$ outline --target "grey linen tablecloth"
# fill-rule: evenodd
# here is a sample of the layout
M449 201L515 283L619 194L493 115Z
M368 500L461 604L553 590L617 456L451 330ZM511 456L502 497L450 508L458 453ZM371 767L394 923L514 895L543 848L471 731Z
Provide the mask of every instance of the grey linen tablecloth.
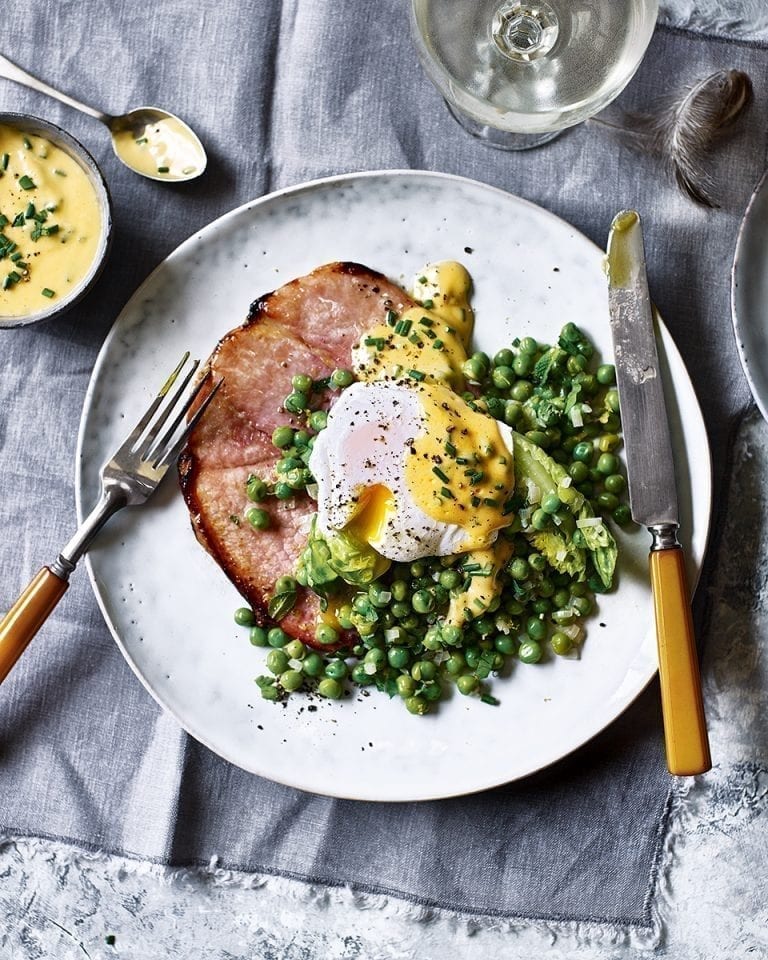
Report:
M664 93L718 68L744 68L754 80L756 101L714 163L723 206L712 213L695 208L672 188L654 160L631 153L593 124L578 127L539 151L511 155L488 150L459 131L419 68L407 39L406 0L384 0L369 9L355 1L286 0L141 3L31 0L5 8L3 51L48 81L114 112L143 103L161 103L194 123L210 152L209 172L195 183L173 187L140 180L120 166L97 124L17 86L0 84L0 109L28 111L63 124L92 150L107 177L115 202L115 242L108 268L87 300L63 320L37 328L1 333L0 410L0 608L8 607L29 577L66 541L75 525L73 479L77 424L93 361L114 317L148 271L195 229L247 199L305 179L351 170L411 167L459 173L508 189L561 215L602 245L615 210L635 206L645 217L652 292L686 360L704 411L714 456L717 506L733 423L749 401L729 327L728 275L738 221L766 159L766 50L758 44L731 42L660 28L637 77L619 101L623 109L644 108ZM580 751L533 778L472 797L415 805L355 803L308 795L249 775L209 753L163 714L135 678L109 638L82 570L64 601L0 691L0 830L11 835L35 835L174 864L206 863L212 856L231 867L393 895L470 914L595 921L639 928L649 925L670 799L655 684L612 726Z

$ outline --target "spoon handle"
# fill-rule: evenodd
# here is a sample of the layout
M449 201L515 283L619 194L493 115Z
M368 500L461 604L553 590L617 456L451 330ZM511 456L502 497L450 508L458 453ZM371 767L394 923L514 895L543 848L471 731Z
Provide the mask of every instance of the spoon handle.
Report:
M35 77L18 67L5 57L0 54L0 77L13 81L45 94L89 115L94 118L108 125L112 118L108 115L89 106L49 86Z

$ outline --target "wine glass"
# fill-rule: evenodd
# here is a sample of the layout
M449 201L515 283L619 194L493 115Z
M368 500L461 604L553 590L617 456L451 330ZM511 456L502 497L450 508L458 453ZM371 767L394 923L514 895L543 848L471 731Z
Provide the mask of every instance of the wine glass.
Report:
M446 0L412 0L411 15L412 31L422 65L443 96L454 117L473 135L496 148L515 150L538 146L600 111L619 94L636 72L652 36L658 12L658 0Z

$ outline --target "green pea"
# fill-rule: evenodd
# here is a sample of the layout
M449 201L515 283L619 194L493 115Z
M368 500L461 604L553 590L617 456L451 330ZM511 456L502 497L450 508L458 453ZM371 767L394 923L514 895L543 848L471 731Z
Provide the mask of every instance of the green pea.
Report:
M354 380L354 375L349 370L338 368L331 375L330 380L332 385L337 388L345 388L351 385Z
M474 620L473 625L476 632L483 637L488 636L495 628L495 620L489 616L484 616Z
M263 628L259 626L251 626L249 633L249 641L253 646L262 647L267 646L267 631Z
M519 377L525 377L532 371L534 362L533 354L520 353L514 359L512 367L513 372Z
M408 667L411 657L410 651L405 647L391 647L387 652L387 658L390 666L396 669L400 669Z
M543 509L536 509L531 516L531 524L535 530L541 531L546 529L550 526L551 518Z
M555 609L551 614L551 618L554 623L559 625L571 623L574 619L574 610L569 606L562 605L564 606L559 609ZM569 599L566 603L570 603Z
M309 375L300 373L293 376L291 381L293 389L304 393L310 393L313 385L313 379Z
M427 681L435 679L437 672L437 666L431 661L422 660L415 663L411 669L411 675L415 681Z
M607 492L614 494L621 494L624 490L626 486L626 482L623 476L617 473L613 473L605 478L604 485Z
M304 644L299 639L291 639L283 649L287 656L291 659L299 660L304 658L307 652Z
M410 564L410 574L412 578L417 578L425 576L427 572L427 565L420 561L416 561Z
M560 656L568 654L572 648L572 639L566 634L557 630L551 637L551 644L553 651Z
M512 350L507 348L503 348L496 353L493 359L493 362L496 367L503 366L511 366L514 359L514 354Z
M292 692L297 690L302 686L304 678L300 670L288 669L280 674L279 681L284 690L288 692Z
M561 508L562 503L557 494L551 492L544 495L541 502L541 508L546 514L553 515Z
M619 413L620 410L618 390L608 390L605 395L604 404L607 410L613 413Z
M601 364L596 371L596 380L602 385L612 385L615 381L615 367L610 364Z
M631 512L629 506L625 504L619 504L612 513L613 520L620 526L628 525L632 521Z
M294 391L284 399L283 406L286 411L290 413L298 414L304 411L308 405L308 398L307 394L301 391Z
M456 686L461 694L467 696L475 692L479 686L479 681L477 677L472 674L463 674L456 679Z
M531 568L537 572L543 572L547 566L546 559L539 553L533 552L528 555L528 561Z
M601 475L608 476L616 473L619 467L618 459L611 453L602 453L597 460L596 468Z
M309 427L315 432L319 432L326 428L328 419L328 415L326 411L321 410L317 410L310 413L308 420Z
M339 637L336 629L329 624L321 623L317 625L315 632L315 638L321 645L332 645L338 642Z
M372 583L369 588L368 593L368 597L372 605L379 609L383 609L387 607L392 599L392 595L390 590L376 583Z
M268 646L275 648L282 648L288 641L288 636L280 627L273 627L268 632L267 636Z
M301 429L296 431L294 437L294 445L299 449L306 449L312 436L305 430Z
M449 590L455 589L461 584L462 580L461 574L456 570L452 569L442 570L439 576L439 583L444 589Z
M522 581L527 579L530 574L530 567L527 561L521 558L516 558L510 565L508 569L510 574L514 580Z
M462 630L457 626L448 624L443 626L441 629L441 637L445 644L451 646L456 646L460 644L463 638Z
M275 595L279 595L296 592L297 587L297 583L294 577L287 575L285 575L280 577L275 581L274 588Z
M329 677L336 680L342 680L347 676L349 671L347 665L343 659L335 659L326 664L324 672L326 677Z
M618 498L615 494L608 492L603 492L598 495L597 500L598 506L603 510L611 512L617 508L619 504Z
M353 627L352 616L352 607L348 604L343 604L337 609L336 617L341 628L345 630L349 630Z
M428 712L429 706L426 700L421 696L411 696L405 699L405 706L409 713L416 715L423 715Z
M545 432L540 430L530 430L525 433L526 438L543 449L547 449L549 446L549 440Z
M512 399L517 401L524 402L530 398L533 392L533 386L529 380L518 380L511 389L510 394Z
M501 365L496 367L493 371L491 379L494 386L500 390L509 390L515 381L515 371L511 366Z
M578 459L570 465L568 469L568 473L577 485L586 481L589 475L589 469L586 464L581 462Z
M579 597L575 597L572 602L572 606L577 610L580 615L585 616L591 612L593 605L591 600L586 596L581 596Z
M553 594L551 599L554 607L559 608L567 606L570 601L570 593L567 589L559 588Z
M588 362L586 358L580 354L569 356L566 365L567 372L572 376L582 372L586 369Z
M271 519L269 513L263 508L252 507L245 511L245 517L248 522L254 529L262 531L268 529L271 523Z
M519 420L522 413L522 404L517 400L512 399L505 401L503 418L506 424L513 427Z
M437 681L431 681L424 684L421 691L421 695L429 702L434 702L440 700L443 692L441 684Z
M288 657L282 649L273 649L266 655L266 668L276 675L283 673L288 667Z
M539 349L539 343L533 338L529 336L522 339L519 345L519 352L530 355L536 354Z
M462 364L462 371L465 377L471 382L480 383L488 374L490 364L487 355L480 353L475 353Z
M588 464L591 460L593 455L593 446L591 442L587 441L582 441L575 446L572 453L573 459L584 464Z
M522 642L519 647L518 652L519 659L524 663L531 664L536 663L541 659L542 653L541 644L534 639L529 639Z
M434 609L435 603L435 599L432 593L427 590L418 590L413 596L411 601L414 611L421 614L425 614L430 612Z
M469 646L464 651L464 656L466 661L466 665L471 669L475 669L479 663L482 653L482 649L478 646Z
M274 429L272 436L272 442L274 446L282 449L290 447L294 442L294 430L288 426L279 426Z
M342 696L343 688L340 682L330 677L326 677L319 681L317 688L317 692L322 696L329 699L338 699Z
M324 662L321 656L315 652L309 652L302 662L302 669L303 673L310 677L317 677L324 671Z
M408 583L404 580L396 580L391 583L390 589L393 599L398 602L405 601L409 594L409 588Z
M391 605L390 610L395 617L400 620L404 619L410 615L412 611L412 607L407 602L401 601L397 601Z
M546 636L547 630L546 624L538 617L529 617L526 623L526 633L531 640L542 640Z
M255 617L253 611L247 607L240 607L234 611L234 617L235 623L241 626L251 626L255 625Z
M518 647L513 637L503 634L498 634L494 639L494 645L496 650L500 653L506 655L513 655Z
M280 500L286 500L292 497L295 491L292 488L287 482L282 481L276 483L274 489L275 497Z
M597 391L599 387L596 377L592 374L579 374L578 377L582 387L582 392L587 396L593 396Z
M451 676L456 676L462 673L466 666L466 661L463 654L459 651L455 651L449 659L444 662L445 669Z
M246 484L246 494L249 500L256 502L260 502L264 500L268 494L268 486L261 478L254 476L250 476Z
M387 657L386 652L378 647L374 647L367 652L364 659L366 663L374 665L377 670L385 664Z
M416 688L416 683L410 675L406 674L400 674L396 680L396 684L398 695L404 699L406 699L414 695Z

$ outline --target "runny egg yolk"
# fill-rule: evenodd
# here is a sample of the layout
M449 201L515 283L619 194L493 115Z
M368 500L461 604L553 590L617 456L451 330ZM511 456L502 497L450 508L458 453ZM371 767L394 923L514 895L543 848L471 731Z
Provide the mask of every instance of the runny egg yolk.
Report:
M357 512L351 521L347 524L347 528L361 540L370 544L380 540L387 520L396 510L396 503L392 492L385 486L381 484L376 484L366 488L360 495Z

